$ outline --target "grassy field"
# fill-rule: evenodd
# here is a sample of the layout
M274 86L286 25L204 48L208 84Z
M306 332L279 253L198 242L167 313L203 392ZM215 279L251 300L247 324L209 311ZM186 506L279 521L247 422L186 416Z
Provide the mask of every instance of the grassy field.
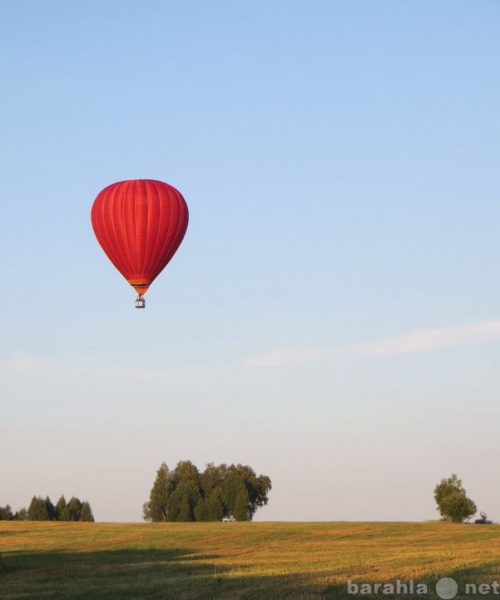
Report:
M475 596L464 593L466 583L500 583L500 525L473 526L438 523L265 523L118 524L10 522L2 521L0 525L0 600L28 599L183 600L277 600L281 599L302 600L345 598L392 597L379 591L371 596L348 594L347 581L370 584L412 580L428 584L429 594L417 596L436 598L433 585L441 577L452 577L458 581L460 591L456 598L470 598ZM492 587L490 594L476 594L481 598L500 598Z

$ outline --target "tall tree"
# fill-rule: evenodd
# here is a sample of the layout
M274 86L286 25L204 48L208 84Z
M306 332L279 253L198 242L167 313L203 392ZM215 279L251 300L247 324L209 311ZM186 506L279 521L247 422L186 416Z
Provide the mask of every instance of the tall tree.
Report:
M197 487L201 487L201 476L198 469L191 461L187 460L188 461L179 461L171 474L170 483L170 491L173 492L181 482L192 481Z
M48 514L47 509L45 503L41 497L36 497L34 495L28 508L28 519L33 521L37 521L48 520Z
M157 471L156 477L152 488L150 494L149 502L144 504L143 511L145 520L156 522L166 521L168 517L168 513L170 486L170 472L165 462L163 462Z
M443 478L439 484L434 488L434 497L437 504L437 509L440 513L443 520L458 523L462 523L476 513L477 508L474 502L466 496L466 492L461 481L456 474L452 474L450 478Z
M197 467L190 461L180 461L172 472L169 484L169 509L167 519L169 521L195 521L195 507L202 498L201 489L201 477Z
M244 481L241 475L235 466L231 465L229 469L228 475L224 483L223 492L224 502L228 512L228 515L236 520L241 521L251 520L250 511L249 495Z
M257 508L267 505L268 501L268 494L271 489L271 481L269 477L263 475L257 476L254 470L249 466L238 464L237 466L231 465L227 481L231 480L231 484L227 491L230 495L227 499L227 505L231 507L231 515L237 520L252 520ZM243 492L243 485L245 489Z
M4 507L0 507L0 520L14 520L15 517L9 504L8 504Z
M23 507L14 514L14 519L18 521L24 521L28 520L28 513L27 509Z
M64 512L67 506L67 503L65 498L63 494L61 496L56 504L56 507L57 519L62 521L67 520L69 520L69 511ZM67 514L68 518L65 518Z
M81 506L80 517L80 521L85 522L94 522L94 518L90 504L86 501L84 501Z
M81 511L82 507L82 503L77 497L72 497L68 503L67 507L68 513L68 519L66 520L77 522L75 521L80 521Z
M186 522L195 521L195 509L201 498L200 489L192 478L184 481L180 481L170 497L170 502L168 518L169 521Z
M28 519L32 521L46 521L50 520L50 506L48 506L46 500L40 497L33 496L30 504L28 510Z
M225 517L230 515L224 502L224 497L222 487L220 486L211 491L211 493L207 496L200 498L195 508L195 521L221 521Z
M49 520L57 520L57 512L55 507L48 496L46 496L45 501L46 506L47 508L47 512L49 516Z
M222 464L217 466L212 463L207 463L205 470L201 474L201 486L205 497L209 497L215 489L219 488L222 485L226 478L228 473L228 468L226 464Z

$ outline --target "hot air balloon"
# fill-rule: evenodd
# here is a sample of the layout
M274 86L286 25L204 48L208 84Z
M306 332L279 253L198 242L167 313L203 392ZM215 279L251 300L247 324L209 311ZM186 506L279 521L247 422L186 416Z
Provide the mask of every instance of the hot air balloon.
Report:
M98 194L92 206L91 215L92 226L98 242L112 263L138 293L135 303L136 308L145 308L144 295L151 284L173 257L184 237L188 223L188 207L181 193L170 185L160 181L148 179L122 181L109 185Z

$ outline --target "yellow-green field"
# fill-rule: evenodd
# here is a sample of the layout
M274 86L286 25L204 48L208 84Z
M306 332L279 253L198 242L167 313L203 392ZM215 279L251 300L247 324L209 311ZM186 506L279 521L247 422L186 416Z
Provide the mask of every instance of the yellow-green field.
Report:
M492 584L500 579L500 525L455 525L431 522L427 523L245 523L127 524L4 522L0 523L0 599L5 600L23 599L140 600L208 600L213 598L229 600L257 600L392 597L380 591L370 596L348 594L347 582L368 583L422 582L428 584L429 594L417 596L436 598L433 585L440 577L452 577L457 580L460 591L456 598L500 598ZM490 584L490 593L473 595L465 593L465 583Z

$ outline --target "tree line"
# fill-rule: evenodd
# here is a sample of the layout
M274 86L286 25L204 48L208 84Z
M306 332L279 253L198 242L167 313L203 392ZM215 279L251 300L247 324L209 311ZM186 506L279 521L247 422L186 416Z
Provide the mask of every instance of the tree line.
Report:
M219 521L226 520L251 521L258 508L267 505L271 482L269 476L257 475L251 467L243 465L208 464L202 473L190 460L180 462L171 471L164 461L157 471L149 499L143 506L143 518L147 521L159 522L164 521ZM94 522L94 516L89 502L73 497L67 502L63 494L54 506L49 497L33 496L29 506L14 512L9 504L0 507L0 520L12 520ZM442 520L457 523L466 521L477 512L477 506L467 495L461 481L455 473L448 478L444 478L434 487L434 497ZM477 525L492 523L482 511L481 518L476 520Z
M44 498L34 495L28 508L23 508L18 511L14 512L8 504L4 507L0 507L0 520L19 520L42 521L76 521L93 522L94 518L90 504L86 501L81 502L78 498L73 497L67 502L63 494L54 506L49 497Z
M159 522L164 521L217 521L226 520L251 521L258 508L267 505L272 482L268 476L257 475L251 467L243 465L208 464L202 473L190 460L180 462L171 471L164 461L157 471L149 499L143 506L143 518L147 521ZM89 502L73 497L67 502L63 494L54 506L49 497L33 496L29 506L14 512L9 504L0 507L0 520L94 522L94 516ZM466 521L477 512L477 506L467 495L461 481L455 473L448 478L444 478L434 487L434 497L442 520L457 523ZM477 525L492 523L482 511L481 518L476 520Z
M179 462L173 470L169 469L164 461L158 469L149 499L143 506L143 518L147 521L159 522L164 521L220 521L224 520L251 521L258 508L268 504L268 494L271 489L271 479L264 475L257 475L251 467L239 464L227 466L226 464L216 465L208 463L203 473L189 460Z

